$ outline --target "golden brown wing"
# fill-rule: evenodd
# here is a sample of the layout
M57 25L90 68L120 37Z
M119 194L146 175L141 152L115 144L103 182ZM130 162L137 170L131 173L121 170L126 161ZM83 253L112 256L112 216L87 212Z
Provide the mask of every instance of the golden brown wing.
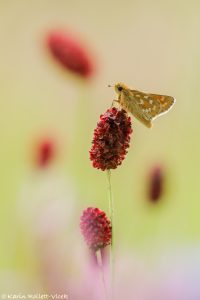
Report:
M162 109L161 105L159 101L148 94L135 90L133 90L131 91L134 99L135 104L138 106L138 109L143 116L150 121L155 117L161 113Z
M175 99L173 97L165 95L151 94L141 92L136 90L131 91L134 97L134 101L136 102L139 108L148 119L151 120L162 114L166 113L173 105L175 103Z
M160 103L161 107L161 112L158 114L162 114L165 113L173 106L175 102L175 98L174 98L170 96L165 95L151 94L147 94L156 101Z

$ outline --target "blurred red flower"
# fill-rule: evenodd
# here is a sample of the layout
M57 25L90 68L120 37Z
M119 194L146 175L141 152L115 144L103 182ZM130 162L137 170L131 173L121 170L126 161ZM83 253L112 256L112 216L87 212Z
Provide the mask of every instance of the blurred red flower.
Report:
M119 165L121 164L125 157L127 153L127 149L129 146L130 140L130 136L132 132L131 123L131 119L127 115L126 110L119 110L114 107L107 110L104 114L100 116L100 120L97 125L96 129L94 131L94 135L92 143L92 148L90 151L90 158L93 163L93 167L103 170L115 169Z
M84 210L80 219L80 228L86 242L91 250L96 251L105 247L111 243L112 230L111 229L111 223L110 221L104 212L98 208L94 208L90 207L85 210Z
M76 39L71 33L58 30L53 30L48 34L47 39L47 45L49 50L55 59L59 63L66 69L84 78L90 77L93 73L94 69L92 57L90 56L88 52L79 40Z
M153 202L157 202L162 196L163 192L164 179L164 175L163 168L159 167L160 166L156 166L154 167L153 167L150 174L148 191L148 195L149 199Z
M37 146L36 161L40 168L41 167L46 167L54 157L55 153L55 145L54 141L49 138L45 138L39 142Z

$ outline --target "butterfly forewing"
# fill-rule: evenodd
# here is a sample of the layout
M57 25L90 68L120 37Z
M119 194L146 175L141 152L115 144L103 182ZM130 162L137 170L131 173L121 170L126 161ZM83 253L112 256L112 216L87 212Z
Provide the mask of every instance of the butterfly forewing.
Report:
M173 97L165 95L149 94L150 98L151 97L160 103L161 107L161 114L168 111L173 105L175 101L175 99Z
M132 91L134 99L134 100L137 104L140 110L141 110L141 114L146 118L148 118L148 120L151 120L160 113L161 113L162 107L161 109L161 104L153 97L152 97L148 94L134 90Z
M133 90L131 91L134 97L134 99L141 110L141 113L145 116L149 118L149 120L151 120L160 115L168 111L174 103L174 98L169 96L164 95L152 94L145 93L137 91L138 90Z

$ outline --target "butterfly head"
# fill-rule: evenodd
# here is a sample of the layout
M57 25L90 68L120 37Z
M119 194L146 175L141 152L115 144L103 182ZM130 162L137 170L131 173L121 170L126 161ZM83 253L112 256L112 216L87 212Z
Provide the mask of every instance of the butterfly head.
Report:
M116 83L114 87L117 94L121 94L123 92L128 89L126 85L122 83L117 83L117 85Z

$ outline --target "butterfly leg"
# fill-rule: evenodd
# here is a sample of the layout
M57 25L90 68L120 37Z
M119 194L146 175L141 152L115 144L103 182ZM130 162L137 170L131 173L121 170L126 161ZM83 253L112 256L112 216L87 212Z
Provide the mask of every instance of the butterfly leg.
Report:
M114 102L120 103L119 102L119 101L115 99L112 101L111 108L114 106Z

